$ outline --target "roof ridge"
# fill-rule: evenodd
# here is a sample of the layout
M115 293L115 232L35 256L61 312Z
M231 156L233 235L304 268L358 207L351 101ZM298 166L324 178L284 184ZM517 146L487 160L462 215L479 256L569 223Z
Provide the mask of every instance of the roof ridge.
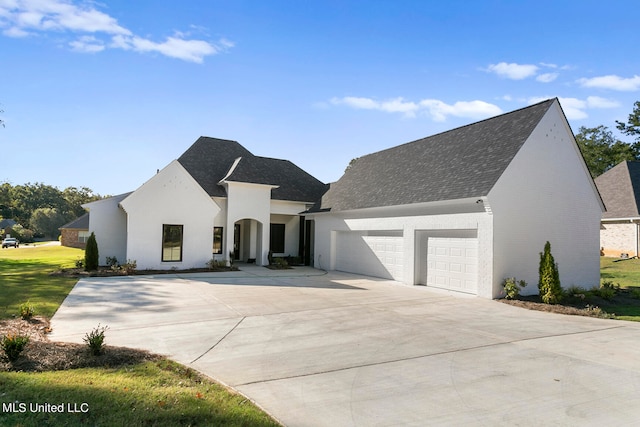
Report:
M444 135L453 132L458 131L471 126L475 126L486 122L502 118L545 103L551 103L559 98L556 97L552 98L511 111L470 123L451 129L433 134L428 136L404 143L391 147L361 156L361 158L384 152L390 150L416 143L441 135Z

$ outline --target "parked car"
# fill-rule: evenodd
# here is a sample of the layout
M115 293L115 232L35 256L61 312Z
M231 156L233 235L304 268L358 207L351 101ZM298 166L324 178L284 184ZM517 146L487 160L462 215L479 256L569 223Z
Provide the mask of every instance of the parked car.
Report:
M17 248L19 247L19 243L17 239L13 238L5 238L2 242L2 246L3 250L5 248L12 247Z

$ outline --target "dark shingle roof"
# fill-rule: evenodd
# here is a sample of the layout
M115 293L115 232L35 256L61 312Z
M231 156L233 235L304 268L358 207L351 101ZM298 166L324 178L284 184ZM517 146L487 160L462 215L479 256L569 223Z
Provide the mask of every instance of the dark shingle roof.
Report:
M18 223L15 220L6 218L8 219L0 219L0 229L9 228L7 227L12 227Z
M600 194L607 210L603 215L603 218L621 218L640 217L639 209L640 201L640 162L634 161L626 161L620 163L594 180Z
M89 211L81 216L70 222L60 227L59 229L84 229L88 230L89 228Z
M335 211L449 200L486 196L536 126L555 100L551 99L534 105L452 130L365 156L357 159L339 180L329 190L312 210L319 211L329 209Z
M221 196L226 197L226 193L223 187L218 184L221 179L226 175L236 158L246 156L254 156L236 141L205 137L200 137L189 149L177 159L183 166L210 196Z
M178 160L210 196L226 196L225 188L218 184L223 178L228 181L244 182L279 186L272 193L272 199L309 202L317 201L326 189L324 184L289 161L255 156L237 142L206 137L200 137ZM229 172L237 158L241 158L235 168Z

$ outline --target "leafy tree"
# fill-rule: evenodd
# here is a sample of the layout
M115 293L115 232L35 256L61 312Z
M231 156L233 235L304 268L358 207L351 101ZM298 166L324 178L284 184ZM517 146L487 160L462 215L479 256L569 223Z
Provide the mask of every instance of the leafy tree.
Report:
M55 209L65 217L65 223L85 213L81 205L101 198L99 194L94 194L91 189L84 187L69 187L62 191L55 187L41 183L18 185L14 186L9 183L5 182L0 184L0 216L13 219L22 224L27 225L34 211L40 208L50 208Z
M42 234L51 238L54 239L59 235L59 228L67 222L67 218L55 208L39 208L34 210L30 220L30 224L35 233Z
M613 134L606 126L601 125L594 128L579 127L579 133L575 135L576 141L584 158L592 177L597 177L622 161L630 161L640 159L640 142L629 144L617 139Z
M93 271L98 269L99 259L99 253L96 238L93 231L90 236L87 240L85 251L85 260L84 265L86 271Z
M633 110L631 114L629 114L627 124L616 120L617 125L616 127L626 135L630 136L634 136L636 139L636 143L640 143L640 101L636 101Z
M84 214L85 212L81 205L87 203L97 200L101 198L99 195L94 194L92 190L86 187L68 187L62 191L62 196L66 202L67 206L67 213L70 217L71 220Z
M563 292L560 281L558 267L551 252L551 247L550 242L547 241L544 248L544 252L540 253L539 276L539 293L543 302L549 304L557 304L563 299Z

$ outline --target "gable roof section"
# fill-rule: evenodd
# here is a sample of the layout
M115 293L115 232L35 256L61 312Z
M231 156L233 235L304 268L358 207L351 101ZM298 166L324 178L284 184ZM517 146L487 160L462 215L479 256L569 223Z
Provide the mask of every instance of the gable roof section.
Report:
M226 197L226 193L223 187L218 184L221 179L225 177L233 163L238 157L253 156L252 154L236 141L205 137L200 137L189 149L177 159L187 171L210 196L217 196Z
M556 100L551 99L528 107L362 157L356 160L340 179L334 183L322 199L312 210L317 211L331 210L336 211L440 201L486 196L547 111Z
M291 162L286 160L254 156L241 158L234 170L224 180L231 181L270 185L277 187L272 190L272 199L293 201L312 202L318 200L327 189L326 185L321 182Z
M18 223L15 220L11 219L0 219L0 229L3 229L8 227L12 227Z
M603 215L603 219L612 218L629 218L640 217L640 162L636 161L624 161L614 167L600 176L596 177L594 181L600 193L607 210Z
M59 229L77 229L84 230L84 229L88 230L89 228L89 212L87 212L74 220L60 227Z
M226 197L226 191L220 184L220 180L269 185L277 187L272 190L272 199L308 202L313 202L319 199L326 190L325 185L290 161L256 156L235 141L204 137L200 137L178 160L210 196Z

